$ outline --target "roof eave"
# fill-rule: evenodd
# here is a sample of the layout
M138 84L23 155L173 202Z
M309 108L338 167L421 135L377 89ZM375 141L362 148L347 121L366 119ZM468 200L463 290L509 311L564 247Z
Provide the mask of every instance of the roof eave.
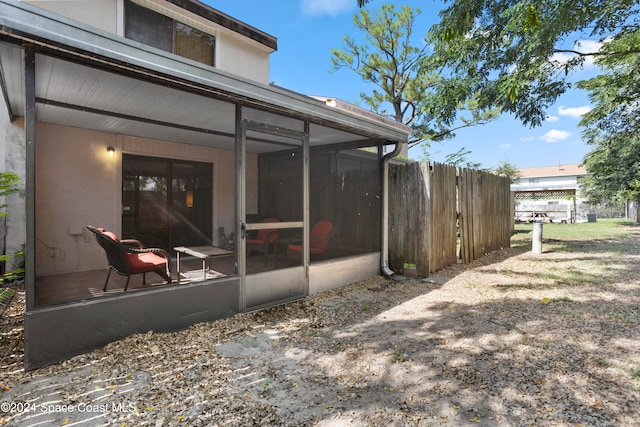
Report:
M166 1L228 29L253 40L275 51L277 50L277 38L223 13L207 5L195 0L166 0Z
M301 94L247 79L152 48L144 47L138 43L75 21L66 21L58 15L22 2L0 0L0 33L22 43L28 43L62 53L96 65L107 66L165 81L184 88L206 92L246 105L262 108L310 121L393 142L407 142L410 132L406 127L365 117L346 110L328 107L322 102Z

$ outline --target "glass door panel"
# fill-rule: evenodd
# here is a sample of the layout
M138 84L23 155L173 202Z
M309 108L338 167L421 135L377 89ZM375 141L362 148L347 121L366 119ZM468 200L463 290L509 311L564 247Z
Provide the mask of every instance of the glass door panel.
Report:
M146 246L160 247L169 250L176 246L193 246L212 245L212 165L208 163L189 162L129 155L123 155L122 210L122 230L123 238L130 238L139 240Z
M146 159L125 156L123 158L123 201L122 238L140 240L145 246L166 248L169 240L168 199L167 185L169 176L168 163L162 160Z
M211 227L212 207L211 164L186 163L174 162L172 166L172 192L171 196L172 202L171 217L171 246L200 246L212 244L212 232Z

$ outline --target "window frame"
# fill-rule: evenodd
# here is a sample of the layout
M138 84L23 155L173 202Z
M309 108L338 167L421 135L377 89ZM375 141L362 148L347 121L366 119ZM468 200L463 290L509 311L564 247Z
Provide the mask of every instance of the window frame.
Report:
M159 49L209 66L216 67L216 57L217 39L216 35L211 32L190 25L185 22L162 13L143 6L131 0L125 0L123 13L124 29L124 37ZM140 23L133 20L141 16L135 14L139 12L147 15L144 16L150 16L157 15L157 20L165 20L171 24L171 51L165 48L148 42L144 37L131 37L145 30L145 25L148 25L147 21L142 18L142 25L136 27L137 32L132 34L131 24ZM212 61L210 63L199 59L194 59L193 56L186 56L177 52L184 51L184 47L178 47L178 26L185 27L198 35L207 39L211 50L210 55L205 56ZM146 32L143 36L148 36L151 32ZM194 49L186 49L191 53Z

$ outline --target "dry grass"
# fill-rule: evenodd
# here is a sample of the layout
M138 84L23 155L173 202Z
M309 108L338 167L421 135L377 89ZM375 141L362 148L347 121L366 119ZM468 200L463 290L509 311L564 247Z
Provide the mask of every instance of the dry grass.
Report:
M287 305L196 326L178 333L137 335L61 364L26 373L15 368L15 360L4 363L2 400L20 401L30 396L38 405L53 396L63 403L102 402L131 404L134 410L93 413L92 423L120 425L419 425L596 425L627 426L640 425L640 228L627 226L624 233L604 238L549 238L539 256L528 253L526 233L515 234L513 248L493 253L468 266L453 266L426 280L393 281L378 277ZM26 425L47 420L56 425L88 419L86 412L66 414L0 414L8 425Z

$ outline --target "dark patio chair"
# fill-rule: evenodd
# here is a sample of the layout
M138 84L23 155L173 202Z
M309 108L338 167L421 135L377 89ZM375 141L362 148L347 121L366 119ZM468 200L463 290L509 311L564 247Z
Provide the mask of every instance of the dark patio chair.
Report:
M146 285L146 272L155 272L167 281L167 283L171 283L171 260L170 256L164 249L156 248L144 248L142 244L137 240L132 239L120 240L114 233L107 231L103 228L97 228L87 224L88 229L95 234L97 242L104 249L110 267L104 285L103 292L107 291L106 290L110 275L112 270L119 274L127 277L124 292L128 287L131 275L138 274L143 274L143 285Z
M310 234L310 256L318 258L326 258L329 244L336 230L335 225L330 221L322 220L315 223ZM287 248L287 253L290 263L292 259L300 259L302 255L302 241L301 236L295 236L291 238Z
M246 242L247 250L250 250L262 253L263 255L265 266L267 266L267 255L269 252L271 246L273 246L279 237L279 233L277 229L262 229L257 232L255 236L251 238L247 237ZM261 223L271 223L280 222L278 218L265 218Z

